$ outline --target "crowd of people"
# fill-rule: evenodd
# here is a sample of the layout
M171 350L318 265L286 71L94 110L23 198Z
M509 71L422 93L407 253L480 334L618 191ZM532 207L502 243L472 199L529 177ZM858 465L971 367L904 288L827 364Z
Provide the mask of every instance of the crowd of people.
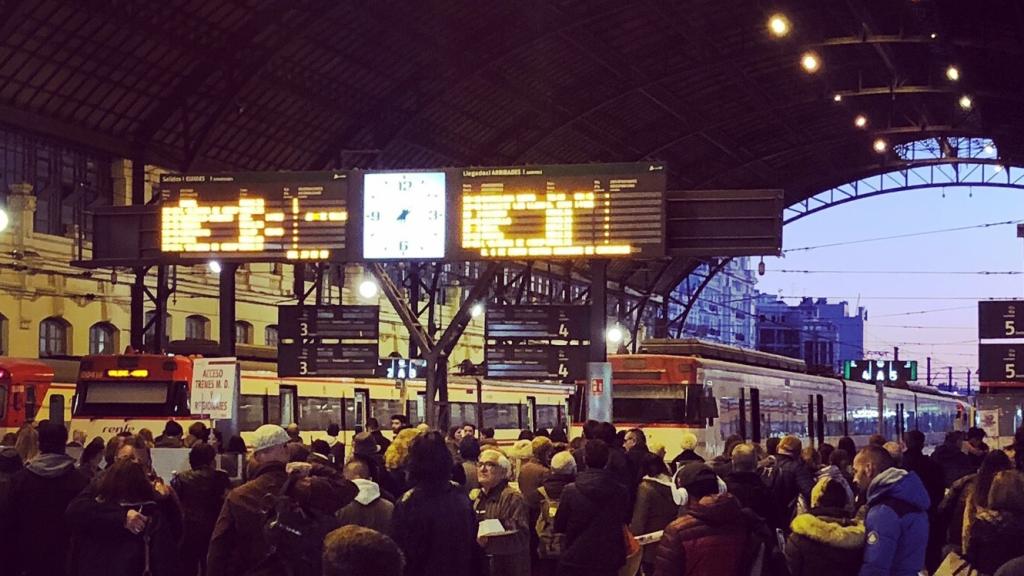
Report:
M925 435L911 430L897 443L876 435L859 449L849 437L813 448L793 436L767 439L764 447L730 436L721 455L699 454L697 436L684 432L677 455L649 443L643 429L617 430L609 423L587 421L571 443L564 429L524 431L512 446L499 446L492 431L466 424L443 431L411 426L398 414L387 435L371 417L346 450L334 425L307 446L296 426L264 425L254 432L247 447L238 436L227 441L199 422L186 430L171 420L158 437L146 430L90 441L77 430L70 442L64 425L43 421L4 437L0 455L0 556L4 573L15 576L106 575L196 576L302 575L447 576L819 576L951 574L1021 575L1024 566L1024 428L1009 450L989 449L982 431L954 432L930 455L924 455ZM187 448L190 469L164 481L152 468L151 448ZM243 470L222 471L220 454L244 455ZM82 449L78 460L66 454L68 446Z

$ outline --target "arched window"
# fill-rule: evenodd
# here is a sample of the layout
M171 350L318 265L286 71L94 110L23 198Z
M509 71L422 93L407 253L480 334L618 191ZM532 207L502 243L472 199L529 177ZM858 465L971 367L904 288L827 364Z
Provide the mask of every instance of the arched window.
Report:
M185 337L188 340L204 340L209 339L210 327L210 320L204 316L198 315L191 315L186 318Z
M145 332L144 337L144 341L148 347L150 343L154 340L155 334L155 323L151 324L150 323L155 317L156 312L152 310L145 312L145 322L149 327ZM170 314L165 313L164 322L164 342L165 344L171 340L171 318Z
M39 357L65 356L70 355L70 324L62 318L56 317L51 317L43 320L40 324L39 339Z
M89 338L89 353L93 355L104 354L113 354L117 353L118 345L117 341L118 331L116 327L108 322L99 322L90 327Z
M278 325L268 325L265 329L265 345L273 347L277 347L278 343Z
M235 342L238 344L253 344L253 327L251 323L243 321L236 321L235 326Z

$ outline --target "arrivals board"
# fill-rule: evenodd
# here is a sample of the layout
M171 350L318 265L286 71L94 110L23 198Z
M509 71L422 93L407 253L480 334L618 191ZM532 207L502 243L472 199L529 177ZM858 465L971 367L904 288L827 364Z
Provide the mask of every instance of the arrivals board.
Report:
M322 305L318 306L279 306L278 374L283 377L304 376L352 377L359 376L374 376L379 364L379 306L352 306Z
M488 378L503 379L543 380L572 382L586 378L589 345L550 346L542 345L537 346L521 345L488 345L486 349L486 374Z
M1002 301L979 301L979 339L987 339L1024 338L1024 301L1012 300Z
M165 174L160 177L160 251L183 259L266 260L346 260L349 182L349 173L342 171L329 172L277 172L221 174Z
M1024 344L993 344L981 343L979 347L979 358L978 379L983 382L1024 382Z
M654 163L630 164L536 166L461 169L455 179L459 187L459 249L464 259L525 258L582 258L660 257L664 255L665 166Z
M533 339L556 340L590 340L590 307L577 305L510 305L488 307L485 319L485 334L487 339Z

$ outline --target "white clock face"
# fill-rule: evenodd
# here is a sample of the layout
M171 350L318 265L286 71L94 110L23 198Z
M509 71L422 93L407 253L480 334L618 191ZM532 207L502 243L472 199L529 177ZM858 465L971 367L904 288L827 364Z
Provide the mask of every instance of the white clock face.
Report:
M363 198L363 256L367 259L440 259L445 257L446 220L446 199L445 176L444 172L410 172L406 173L377 173L364 175Z

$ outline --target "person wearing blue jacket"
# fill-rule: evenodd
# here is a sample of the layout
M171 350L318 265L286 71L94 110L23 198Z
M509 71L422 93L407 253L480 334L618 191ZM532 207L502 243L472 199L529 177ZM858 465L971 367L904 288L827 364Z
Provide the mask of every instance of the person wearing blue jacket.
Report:
M891 455L883 449L875 446L869 446L862 449L854 460L855 481L866 493L866 505L865 530L867 535L863 563L858 576L915 576L925 567L925 555L929 534L929 524L927 512L930 506L929 496L920 478L914 473L897 468Z

